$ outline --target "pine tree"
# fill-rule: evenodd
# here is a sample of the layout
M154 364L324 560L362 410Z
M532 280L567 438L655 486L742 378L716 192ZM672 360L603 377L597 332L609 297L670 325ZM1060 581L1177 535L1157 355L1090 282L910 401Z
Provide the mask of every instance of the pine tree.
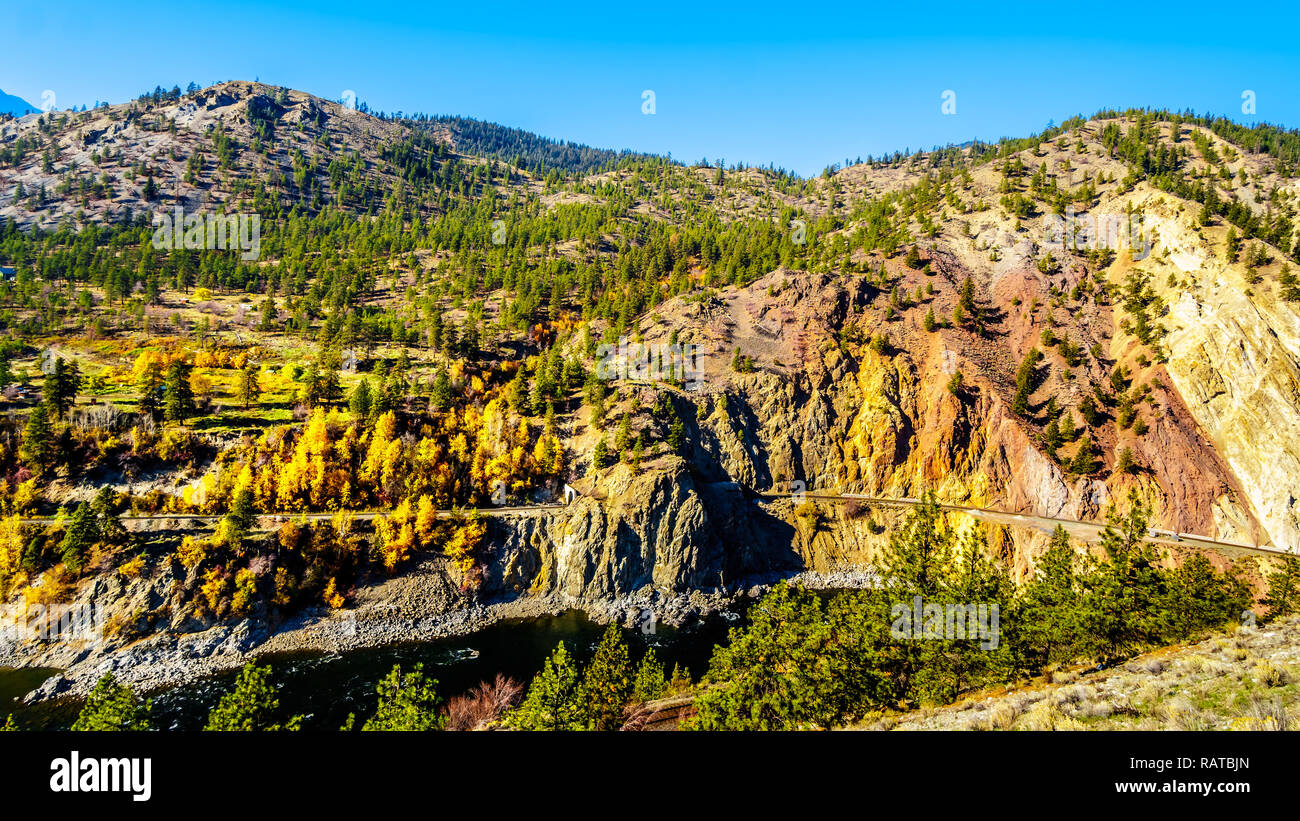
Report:
M603 430L605 426L606 409L603 392L595 395L590 401L591 412L590 413L590 423L593 428L597 430Z
M338 400L341 392L337 371L332 367L319 364L312 364L304 381L303 400L309 407L320 407Z
M1017 372L1016 381L1016 390L1012 404L1012 411L1018 415L1026 415L1029 410L1029 397L1036 385L1037 366L1044 355L1036 348L1031 348L1022 362Z
M1168 587L1166 601L1160 603L1170 629L1167 639L1183 639L1210 628L1217 628L1237 621L1254 600L1254 592L1231 570L1226 573L1219 573L1205 554L1198 551L1188 556L1178 568L1168 575Z
M262 305L261 316L259 324L259 330L266 332L274 330L279 321L278 310L273 296L268 295Z
M87 554L99 539L98 522L91 504L83 502L78 504L64 531L64 536L60 543L61 560L68 569L75 574L79 574L84 567Z
M95 518L95 526L97 534L99 540L114 544L118 544L129 541L129 533L123 525L116 511L117 493L110 487L103 485L92 500L90 506Z
M1270 620L1281 618L1296 612L1300 607L1300 560L1292 556L1287 556L1282 559L1282 565L1280 569L1269 574L1267 578L1268 592L1261 602L1266 609L1265 617Z
M937 320L934 313L933 307L930 307L927 312L923 320L923 327L925 331L932 332L937 328Z
M1127 512L1121 513L1114 504L1107 512L1107 522L1100 539L1107 558L1083 579L1085 592L1081 636L1086 637L1092 651L1103 660L1122 658L1134 649L1159 638L1161 615L1156 605L1164 595L1164 581L1153 546L1145 541L1150 512L1135 491L1130 489Z
M658 660L653 648L649 648L646 652L637 668L636 676L631 697L634 702L642 703L655 700L664 696L668 686L664 667Z
M1278 276L1280 296L1284 301L1300 301L1300 279L1291 270L1289 264L1283 264ZM1297 249L1300 249L1300 237L1297 237Z
M195 407L192 389L190 383L191 366L183 361L177 360L170 365L167 371L163 404L163 418L169 421L183 421L194 413Z
M848 636L851 628L845 619L850 609L829 609L817 594L783 581L750 609L750 624L745 631L732 631L729 643L718 646L694 702L698 712L683 725L690 730L756 730L827 729L841 725L856 713L879 677L863 669L862 659L854 653L830 651L836 636Z
M1085 422L1089 427L1095 427L1102 422L1102 415L1098 409L1091 395L1084 397L1079 407L1079 411Z
M1022 625L1019 636L1022 641L1023 667L1033 673L1044 666L1070 660L1075 656L1079 623L1079 591L1075 568L1075 554L1065 530L1059 524L1053 532L1047 550L1035 561L1035 574L1021 592L1015 623Z
M239 397L245 409L249 408L251 404L257 400L261 393L261 388L258 377L258 368L254 363L249 363L241 370L239 388Z
M951 701L962 691L979 682L1002 680L1014 665L1011 646L1001 638L1001 623L993 627L990 612L988 628L998 630L996 645L992 643L993 633L982 637L970 634L968 621L963 636L955 631L951 638L945 636L942 642L926 642L927 671L917 682L917 695L923 700ZM1002 613L1012 602L1015 588L1005 567L991 558L985 531L979 526L966 531L958 541L953 568L943 586L942 597L944 604L964 608L996 605Z
M251 487L246 484L240 484L233 493L229 509L223 520L222 534L229 546L238 547L247 536L256 523L256 513L254 509L254 497Z
M885 596L879 597L882 605L906 607L910 611L917 596L927 604L940 605L945 601L945 591L954 570L954 535L946 524L933 492L929 490L909 512L902 526L891 534L889 544L878 564ZM887 664L900 692L911 698L934 697L951 689L943 670L950 665L945 653L957 650L947 642L925 641L898 641ZM879 619L887 625L893 621L880 614Z
M611 623L607 628L585 672L582 685L582 697L587 704L589 725L591 729L608 731L617 729L623 724L623 710L631 696L634 680L627 644L624 640L622 631L616 623Z
M1061 415L1059 429L1062 444L1073 441L1078 435L1072 412L1066 411Z
M368 418L371 412L373 403L371 386L368 378L363 377L356 385L349 399L349 410L359 419L364 420Z
M1083 476L1092 475L1099 467L1096 457L1094 445L1090 436L1085 435L1081 441L1078 449L1070 464L1071 472Z
M302 717L297 715L284 724L278 723L275 717L279 710L279 699L275 688L269 681L270 667L250 662L239 673L233 689L224 694L210 712L204 729L210 731L267 731L296 730L300 728Z
M674 404L670 403L668 404L671 414L671 420L669 426L668 444L673 453L681 454L685 440L685 425Z
M140 393L137 407L140 413L148 415L156 422L162 420L163 408L162 395L165 389L165 381L160 365L156 362L150 361L141 376L138 386Z
M902 527L891 535L888 547L880 561L882 581L893 602L911 602L913 597L934 598L939 594L951 568L952 556L952 533L943 523L943 515L932 491L924 494L918 504L912 507Z
M451 406L452 392L451 380L445 367L440 366L434 380L431 390L431 404L434 409L440 411L445 411Z
M141 701L128 686L118 683L112 673L106 673L97 683L78 717L71 727L72 731L142 731L151 729L150 716L152 701Z
M1054 418L1049 421L1044 431L1043 438L1044 449L1051 458L1055 460L1057 457L1057 450L1063 442L1063 438L1060 431L1060 427L1057 419Z
M395 665L390 672L377 686L377 692L379 697L377 711L362 727L362 731L425 731L442 729L446 718L439 712L439 699L436 693L437 681L424 675L422 664L417 663L410 672L403 675L401 665Z
M54 371L47 375L42 386L43 401L48 405L56 418L62 419L73 405L82 383L82 379L78 365L74 362L67 362L61 357L56 360Z
M593 451L591 464L593 471L602 469L608 464L609 456L608 447L603 437L597 441Z
M631 417L629 413L624 413L621 419L620 424L615 437L614 449L621 459L626 459L630 454L628 453L631 443Z
M964 386L964 377L961 371L957 369L950 378L947 384L947 389L951 395L960 397Z
M1133 473L1136 469L1132 450L1128 447L1124 447L1119 452L1114 469L1115 473L1121 475Z
M43 403L35 406L30 413L24 431L21 449L22 457L34 474L43 475L54 467L54 454L55 450L54 431L47 405Z
M524 730L578 730L587 728L588 715L578 669L564 645L561 641L539 674L533 680L523 702L507 716L506 724Z
M978 317L978 311L975 299L975 294L973 281L968 275L964 280L960 288L959 300L958 305L964 313L973 317Z

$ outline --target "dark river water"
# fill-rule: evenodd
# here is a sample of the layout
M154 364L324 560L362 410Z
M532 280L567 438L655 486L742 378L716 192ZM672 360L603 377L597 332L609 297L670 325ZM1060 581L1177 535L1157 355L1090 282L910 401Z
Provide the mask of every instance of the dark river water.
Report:
M262 657L272 665L272 680L278 685L283 715L305 714L304 729L337 730L351 712L356 714L359 724L375 710L377 682L400 662L404 670L422 661L425 674L438 679L437 693L445 700L501 673L527 684L561 640L583 663L590 657L604 629L576 609L554 617L502 621L474 634L429 642L355 651L343 654L298 654ZM651 646L670 675L674 664L683 663L697 680L706 670L714 645L726 641L728 628L744 622L739 614L731 613L712 617L688 628L675 629L659 625L653 635L643 635L638 628L624 630L635 664ZM82 705L71 700L27 707L16 701L55 671L0 668L0 723L10 712L23 729L62 729L71 725ZM166 729L201 729L209 710L232 683L237 670L152 695L154 725Z

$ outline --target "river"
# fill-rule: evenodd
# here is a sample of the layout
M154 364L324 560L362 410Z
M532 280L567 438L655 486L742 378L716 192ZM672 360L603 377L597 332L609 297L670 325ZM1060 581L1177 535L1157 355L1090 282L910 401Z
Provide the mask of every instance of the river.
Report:
M405 669L422 661L425 673L439 681L437 691L445 700L501 673L526 683L538 672L559 641L585 663L605 628L573 609L557 616L503 621L473 634L423 643L367 649L340 654L298 654L262 657L272 665L272 680L278 687L283 715L304 714L304 729L335 730L354 712L360 724L375 709L377 682L399 662ZM706 670L714 645L725 640L728 628L744 621L738 613L724 613L679 630L658 624L654 634L644 635L638 628L624 631L635 664L648 647L652 647L670 675L674 664L683 663L697 679ZM75 719L82 704L68 699L25 707L18 699L56 671L0 668L0 722L11 712L22 729L66 729ZM210 709L233 682L237 670L153 694L153 723L161 729L200 730Z

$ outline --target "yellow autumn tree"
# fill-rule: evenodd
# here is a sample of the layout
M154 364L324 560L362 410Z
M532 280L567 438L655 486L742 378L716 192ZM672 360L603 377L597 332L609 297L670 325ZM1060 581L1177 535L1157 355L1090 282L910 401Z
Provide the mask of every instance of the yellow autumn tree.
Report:
M427 548L434 542L435 528L437 521L437 512L432 500L428 495L422 495L418 500L415 525L416 535L421 545Z
M227 588L227 580L223 570L219 568L212 568L203 575L204 580L201 586L200 591L209 608L214 614L221 615L224 608L224 598Z
M449 507L452 501L455 477L445 451L433 437L421 439L414 449L407 485L411 494L431 495L433 508Z
M256 596L256 574L250 569L244 568L237 571L235 578L235 591L232 602L232 609L236 614L243 615L248 613Z
M23 527L18 514L0 519L0 599L6 598L11 591L11 587L16 587L26 579L21 567L21 559L25 544Z
M330 418L324 409L318 407L313 412L294 448L291 458L282 466L276 495L282 509L291 510L318 509L328 506L336 506L338 495L346 476L346 470L340 468L334 457L336 452L332 446Z
M274 579L274 592L271 598L272 603L278 607L286 607L291 603L297 588L296 582L291 574L284 567L276 568Z
M343 607L346 602L345 597L338 591L337 586L336 579L332 576L328 582L322 597L324 602L329 608L337 610Z
M21 514L33 510L40 501L41 495L35 478L20 482L15 490L13 498L13 512Z
M207 540L186 536L182 540L177 552L177 557L185 568L190 569L202 563L206 556L210 546Z
M471 577L478 557L478 552L486 531L486 524L481 515L475 510L457 512L453 517L453 525L450 537L444 545L443 552L453 563L456 568L467 578Z
M375 529L379 539L381 559L386 569L391 572L408 559L410 555L416 548L416 538L410 500L405 498L389 516L380 516L375 519Z
M374 493L391 499L397 495L404 477L403 450L401 441L397 436L396 416L391 410L380 415L369 434L370 440L358 474L358 480Z
M131 371L131 381L138 384L148 376L162 373L171 363L174 357L170 356L165 352L155 347L151 347L141 352L134 361Z

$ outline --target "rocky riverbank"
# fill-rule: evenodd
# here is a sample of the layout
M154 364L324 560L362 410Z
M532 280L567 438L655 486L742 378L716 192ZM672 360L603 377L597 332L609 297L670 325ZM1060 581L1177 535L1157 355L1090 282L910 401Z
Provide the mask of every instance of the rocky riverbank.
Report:
M441 595L440 585L445 579L440 561L431 560L406 573L360 593L355 607L336 611L314 610L276 626L248 619L193 632L162 631L124 646L110 641L0 642L0 667L50 667L62 670L24 698L25 703L84 697L106 671L142 693L163 690L229 670L264 656L302 652L337 653L472 634L497 622L514 619L533 619L578 608L599 624L615 621L632 628L653 622L676 627L689 625L710 615L737 608L744 600L760 597L780 577L768 576L738 590L665 595L648 586L630 595L593 602L556 593L489 602L471 602ZM790 578L807 586L824 589L869 586L875 577L868 571L808 572Z

